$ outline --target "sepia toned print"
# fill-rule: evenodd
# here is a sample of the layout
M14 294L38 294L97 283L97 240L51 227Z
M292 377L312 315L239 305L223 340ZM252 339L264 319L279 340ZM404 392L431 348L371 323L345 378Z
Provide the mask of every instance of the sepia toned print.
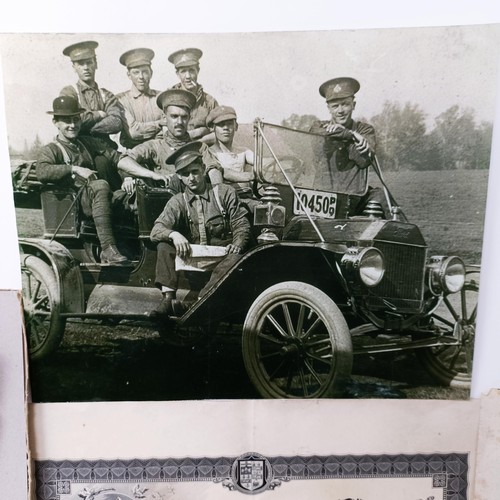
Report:
M233 398L404 397L467 398L471 377L482 237L496 79L496 60L491 49L500 34L495 26L327 33L274 33L216 36L212 35L3 35L2 40L7 116L22 257L25 318L31 357L32 392L34 401ZM157 114L143 112L143 136L128 109L116 98L132 82L132 92L148 110L156 101ZM30 131L19 119L9 96L22 80L26 88L18 105L30 108ZM199 271L191 245L207 246L212 272ZM43 86L34 84L32 73L41 64L52 69ZM220 214L212 221L199 214L195 196L209 200L202 210ZM482 91L478 98L469 65L479 68ZM242 69L234 78L218 62L222 49L227 67ZM191 270L172 270L175 252ZM209 120L220 103L232 112ZM227 182L237 188L240 205L227 193ZM194 164L208 174L195 183ZM119 138L126 137L140 143L126 149Z

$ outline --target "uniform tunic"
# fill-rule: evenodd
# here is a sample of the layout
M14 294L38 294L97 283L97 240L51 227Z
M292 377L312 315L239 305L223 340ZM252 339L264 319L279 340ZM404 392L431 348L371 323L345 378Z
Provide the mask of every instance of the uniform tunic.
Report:
M123 107L125 120L124 126L120 136L120 143L125 147L130 149L148 140L161 136L162 132L162 121L163 113L156 103L156 97L161 92L151 89L143 94L134 85L130 90L119 94L116 96Z
M204 92L203 87L199 85L195 94L196 98L196 102L195 106L190 113L190 119L188 123L188 130L191 130L202 127L206 127L206 120L209 114L214 108L218 106L218 101L210 95ZM174 89L183 89L182 85L180 83L173 86Z
M79 136L74 142L66 141L56 138L55 142L49 144L41 148L38 155L36 169L36 173L40 182L47 183L59 183L63 182L66 185L73 185L73 179L71 178L72 166L79 166L91 169L96 171L95 158L98 156L104 156L112 165L116 166L120 158L119 153L110 147L102 139L86 136ZM68 164L60 148L56 142L62 146L67 154Z
M168 201L163 211L156 220L150 236L151 240L158 243L158 251L156 271L156 283L173 289L177 289L177 274L175 270L175 249L170 242L170 236L173 231L179 232L192 244L200 244L200 235L199 226L201 222L206 229L207 243L211 245L225 246L231 243L243 249L247 248L250 238L250 225L244 210L240 207L236 193L232 187L225 185L218 185L218 198L225 213L223 215L215 198L214 188L208 183L206 189L201 195L196 195L188 189L183 193L178 193ZM214 270L211 281L203 290L208 290L214 281L238 260L240 254L228 254L218 265ZM195 204L198 196L203 208L203 222L199 218Z
M328 164L328 170L320 173L315 180L315 187L346 193L363 195L366 191L368 174L367 167L371 164L370 153L375 151L376 142L374 129L371 125L360 122L352 121L346 130L337 131L332 134L327 134L323 126L331 123L327 121L313 123L310 132L326 135L324 150ZM366 139L370 147L370 152L363 154L359 153L352 139L350 130L356 131Z
M83 212L87 217L92 217L95 223L97 234L102 247L115 244L111 223L111 192L110 185L121 182L116 168L120 155L100 139L83 135L72 142L57 137L56 141L41 148L37 160L36 173L39 181L45 183L54 183L65 186L83 187L81 191L80 205ZM88 180L84 185L82 180L72 175L72 166L80 166L97 171L97 178ZM65 150L65 155L61 149Z
M172 163L168 163L168 157L180 147L192 141L187 133L180 139L175 137L167 130L162 139L152 139L136 146L132 149L126 151L123 156L127 156L131 158L141 165L149 169L165 175L171 175L175 173L175 167ZM213 168L220 168L215 159L208 153L208 146L202 145L203 161L208 169ZM174 175L173 183L170 187L175 191L180 191L181 187L179 179Z
M108 135L118 133L122 130L124 118L122 106L114 94L103 88L99 88L97 84L91 86L78 80L76 87L70 86L64 87L59 94L62 96L70 96L78 100L80 106L86 110L81 114L82 120L82 126L81 133L84 135L98 136L106 140L110 140ZM98 111L103 111L108 115L104 118L100 117Z

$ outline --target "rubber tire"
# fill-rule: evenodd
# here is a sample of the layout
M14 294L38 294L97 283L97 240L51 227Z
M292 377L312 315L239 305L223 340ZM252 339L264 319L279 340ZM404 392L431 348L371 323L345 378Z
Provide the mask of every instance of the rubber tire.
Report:
M24 321L29 355L31 361L38 361L45 358L54 352L61 343L64 332L66 320L60 316L60 307L59 286L54 273L50 266L38 257L30 255L24 258L22 268ZM33 285L33 277L40 285L34 301L40 301L41 293L46 296L38 307L41 312L50 312L48 327L45 321L40 322L40 316L36 316L36 311L31 313L31 294L35 291L32 286L28 296L28 281L30 277ZM33 328L34 324L43 325L45 333L34 346L36 340Z
M265 290L258 296L249 309L243 327L242 350L245 367L250 380L260 395L265 398L312 398L333 397L338 394L351 373L353 359L351 337L345 318L335 303L323 292L310 284L294 281L280 283ZM265 362L260 360L260 342L259 335L264 335L262 331L268 314L277 310L276 316L280 314L276 307L284 310L283 303L288 304L287 309L293 312L300 308L306 308L314 313L321 321L327 332L327 337L323 332L323 339L315 342L315 344L329 342L332 357L326 378L313 392L300 395L287 387L283 388L273 381L266 370ZM304 347L305 354L291 354L297 358L307 359L310 366L315 360L309 357L310 351ZM298 360L298 364L302 363L302 375L301 384L305 384L304 373L310 376L312 370L307 370L306 362ZM270 356L281 355L293 348L293 341ZM301 326L302 331L307 321L303 319ZM293 326L297 327L299 315L295 314L297 320ZM299 338L307 339L307 332ZM316 355L316 365L318 360L320 356Z
M416 351L419 359L432 376L442 385L447 386L468 389L471 385L471 380L472 370L468 371L458 369L452 369L444 364L436 354L442 350L441 346L436 348L419 349ZM474 304L467 304L467 317L466 321L471 333L472 339L466 344L459 346L459 349L469 349L470 358L472 359L474 346L475 328L477 305L477 293L479 289L478 284L473 280L465 283L460 295L470 292L475 292L476 300ZM450 354L455 354L457 349L454 345L448 348ZM460 311L462 318L464 311Z

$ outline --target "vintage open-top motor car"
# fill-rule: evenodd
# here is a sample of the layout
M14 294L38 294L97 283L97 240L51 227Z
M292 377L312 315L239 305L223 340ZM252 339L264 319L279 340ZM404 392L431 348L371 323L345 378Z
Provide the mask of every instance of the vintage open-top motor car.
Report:
M120 250L134 262L129 268L100 264L98 239L89 221L81 218L76 191L49 185L39 187L45 224L44 238L20 238L25 323L31 360L41 360L58 348L68 318L148 321L174 346L198 341L221 323L229 322L235 335L241 335L243 359L250 380L264 398L310 398L339 396L351 373L354 355L415 349L428 370L442 383L466 386L470 383L476 314L477 267L466 267L458 256L430 256L419 227L409 222L388 191L374 157L372 170L378 173L391 215L385 219L379 202L368 203L363 213L353 214L353 208L368 188L366 181L362 190L338 192L329 172L324 150L325 137L258 121L254 123L255 151L255 196L259 201L251 222L256 244L199 300L193 282L197 280L200 289L208 279L205 272L182 270L180 298L190 305L182 315L159 323L151 313L161 301L161 294L154 284L156 247L149 238L152 224L171 195L167 188L153 187L137 181L137 213L134 219L118 229Z

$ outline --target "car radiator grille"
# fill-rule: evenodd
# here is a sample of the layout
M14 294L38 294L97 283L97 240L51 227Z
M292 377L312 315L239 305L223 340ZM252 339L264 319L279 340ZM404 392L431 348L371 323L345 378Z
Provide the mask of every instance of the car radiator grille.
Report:
M422 301L426 259L426 247L410 246L406 244L390 243L382 241L375 241L373 245L383 253L386 266L385 274L380 284L372 288L366 303L372 309L386 309L392 305L400 312L408 312L418 310Z

